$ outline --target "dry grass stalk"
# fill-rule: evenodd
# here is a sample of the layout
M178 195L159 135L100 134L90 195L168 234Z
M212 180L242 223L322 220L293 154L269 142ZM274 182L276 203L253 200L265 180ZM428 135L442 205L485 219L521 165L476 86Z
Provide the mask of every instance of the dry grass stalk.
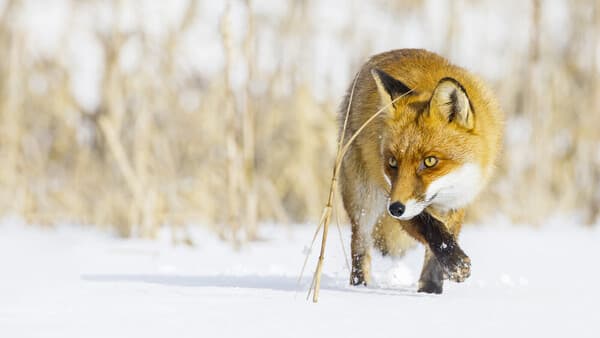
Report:
M323 210L321 219L317 228L317 233L322 227L322 238L320 252L317 264L309 292L309 296L312 289L313 297L313 302L318 302L323 264L327 239L329 224L330 224L339 172L343 159L349 148L356 138L371 122L398 100L411 92L411 90L396 98L381 108L368 119L361 126L350 138L344 145L343 142L347 128L348 118L352 103L357 80L360 73L355 76L352 87L345 116L340 138L338 144L338 149L332 175L327 202Z
M228 1L222 17L220 30L225 54L225 66L224 70L225 86L225 97L224 108L227 120L226 133L227 175L228 207L227 206L228 218L228 222L230 229L230 238L235 247L239 246L238 232L241 226L240 221L243 214L240 211L242 202L240 196L243 184L241 174L243 172L239 166L241 149L238 139L237 131L238 127L238 117L234 105L235 94L230 83L230 71L233 60L233 51L230 22L231 2ZM227 236L221 235L226 238Z

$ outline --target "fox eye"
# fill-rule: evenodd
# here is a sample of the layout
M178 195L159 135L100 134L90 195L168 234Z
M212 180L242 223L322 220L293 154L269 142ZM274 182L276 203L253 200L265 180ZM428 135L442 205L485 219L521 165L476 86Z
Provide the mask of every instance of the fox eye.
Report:
M434 156L429 156L424 159L423 164L426 168L431 168L438 164L438 159Z
M392 168L396 169L398 164L396 159L393 157L389 157L388 162L389 167Z

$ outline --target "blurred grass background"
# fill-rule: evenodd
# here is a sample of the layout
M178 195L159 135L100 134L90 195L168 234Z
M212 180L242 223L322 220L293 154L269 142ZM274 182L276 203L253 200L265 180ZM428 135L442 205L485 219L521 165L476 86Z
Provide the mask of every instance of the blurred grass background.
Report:
M154 237L161 225L168 225L183 239L189 224L210 224L222 238L238 243L255 239L257 226L263 222L287 223L316 221L326 197L335 148L337 107L360 64L373 54L395 48L427 48L482 76L496 92L508 117L504 151L495 180L470 211L471 220L500 216L517 223L539 225L556 214L572 215L585 225L598 221L600 198L600 4L596 0L558 1L438 1L244 0L219 1L83 0L3 0L0 9L0 217L17 216L32 224L77 223L112 229L124 236Z

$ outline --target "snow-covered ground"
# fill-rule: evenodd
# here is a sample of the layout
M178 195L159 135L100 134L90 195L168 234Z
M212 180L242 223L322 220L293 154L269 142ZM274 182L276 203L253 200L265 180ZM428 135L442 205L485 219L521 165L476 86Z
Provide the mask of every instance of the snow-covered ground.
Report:
M446 283L444 295L417 294L414 286L420 270L422 250L417 248L400 261L379 257L374 258L376 284L368 288L347 286L348 273L335 227L329 238L320 303L314 304L305 300L308 276L298 285L296 280L313 230L311 226L265 226L261 228L263 240L236 252L209 232L201 230L193 231L195 247L171 246L168 231L157 241L119 239L98 231L71 226L46 229L3 222L0 226L0 337L369 337L600 337L600 272L597 260L600 256L600 231L573 226L553 226L540 229L504 226L467 227L461 239L462 246L473 261L472 277L463 284ZM306 275L312 273L316 257L312 255ZM348 242L348 231L344 230L344 241Z

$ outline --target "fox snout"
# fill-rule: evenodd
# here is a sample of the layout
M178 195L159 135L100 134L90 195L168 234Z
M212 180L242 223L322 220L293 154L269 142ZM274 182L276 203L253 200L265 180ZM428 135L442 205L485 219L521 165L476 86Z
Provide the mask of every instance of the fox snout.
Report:
M420 201L413 199L409 199L404 203L399 200L393 201L388 202L388 212L393 218L406 221L409 220L418 215L428 206L430 201Z
M405 205L398 201L392 203L388 206L388 210L391 216L396 217L401 217L403 214L405 210Z

